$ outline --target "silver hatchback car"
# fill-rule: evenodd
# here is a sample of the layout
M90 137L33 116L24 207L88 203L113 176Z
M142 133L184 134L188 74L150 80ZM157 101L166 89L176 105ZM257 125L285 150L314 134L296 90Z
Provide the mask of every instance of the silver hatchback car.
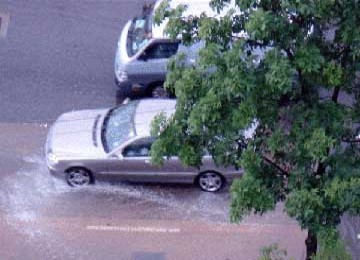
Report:
M48 134L46 144L46 160L49 171L53 174L66 180L68 184L75 187L88 185L99 179L115 179L129 181L179 183L194 183L205 191L214 192L222 188L224 183L240 176L242 172L233 168L220 168L216 166L210 156L203 156L203 165L199 168L183 166L177 156L165 161L162 167L151 163L149 152L154 139L150 135L150 125L155 116L162 112L169 116L175 112L176 100L146 99L129 102L110 109L86 110L70 112L61 115L52 126Z
M142 15L134 18L126 23L122 30L117 46L114 65L115 79L116 84L124 96L131 96L134 89L141 92L141 90L154 97L162 97L167 95L162 87L166 77L169 59L174 55L181 53L186 54L184 62L188 66L196 65L199 51L206 44L203 42L199 42L188 45L183 44L180 35L176 40L172 40L166 32L166 26L169 20L164 20L160 25L153 24L155 13L166 0L157 0L151 5L144 9ZM231 8L235 8L235 1L233 0L223 9L219 13L210 7L210 0L173 0L169 2L170 8L176 8L179 4L187 6L183 16L199 16L205 13L208 17L219 18L226 16Z

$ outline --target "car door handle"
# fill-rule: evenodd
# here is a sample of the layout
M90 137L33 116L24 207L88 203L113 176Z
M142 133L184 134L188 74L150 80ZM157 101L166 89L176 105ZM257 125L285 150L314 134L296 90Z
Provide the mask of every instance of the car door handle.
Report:
M150 164L151 162L151 160L149 159L145 159L145 163L146 163Z

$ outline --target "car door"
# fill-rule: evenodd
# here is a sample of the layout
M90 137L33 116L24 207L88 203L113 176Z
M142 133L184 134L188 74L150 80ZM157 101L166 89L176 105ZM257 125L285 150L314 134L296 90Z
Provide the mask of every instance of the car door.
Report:
M167 64L170 57L176 54L179 45L179 41L160 40L162 41L157 41L150 44L135 61L129 64L129 77L132 82L143 84L147 84L151 82L164 81L166 76L167 68Z
M178 159L177 157L173 157L168 160L165 160L162 166L155 165L151 163L150 150L154 139L149 137L136 140L124 147L115 161L114 158L109 166L109 174L115 175L122 180L146 182L192 182L197 172L193 167L184 167Z

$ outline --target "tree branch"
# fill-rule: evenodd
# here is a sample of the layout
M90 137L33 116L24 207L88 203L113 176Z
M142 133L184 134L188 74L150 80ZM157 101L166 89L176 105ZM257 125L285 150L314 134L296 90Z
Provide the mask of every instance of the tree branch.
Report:
M340 91L340 86L336 86L338 87L335 87L332 95L332 101L336 103L337 103L338 98Z
M350 47L348 46L346 46L341 53L341 66L344 70L347 62L349 53L350 51ZM332 99L333 102L337 103L338 98L340 91L340 86L336 86L338 87L335 87L333 92Z
M284 49L284 51L285 51L287 55L290 60L290 61L294 61L294 57L290 49Z
M275 162L269 158L263 155L262 156L261 155L262 159L276 168L280 171L286 176L289 176L289 172L284 169Z

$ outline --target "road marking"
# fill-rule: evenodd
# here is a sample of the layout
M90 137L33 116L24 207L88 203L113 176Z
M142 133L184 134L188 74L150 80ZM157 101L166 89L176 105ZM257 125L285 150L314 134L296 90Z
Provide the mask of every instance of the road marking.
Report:
M9 13L1 12L0 13L0 38L5 38L7 35L7 33L10 21L10 17Z
M164 260L166 259L165 254L164 252L134 252L132 255L131 259L134 260L148 260L153 259L160 260Z
M357 239L360 240L360 233L358 234L357 235Z
M180 233L180 229L178 228L149 227L150 226L112 226L100 225L97 225L93 226L87 226L86 228L87 230L108 231L114 231L132 233Z

